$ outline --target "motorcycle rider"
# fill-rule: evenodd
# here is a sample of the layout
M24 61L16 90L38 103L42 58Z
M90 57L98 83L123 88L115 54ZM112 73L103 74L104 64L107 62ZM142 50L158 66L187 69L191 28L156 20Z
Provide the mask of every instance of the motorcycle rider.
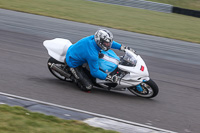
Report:
M68 48L66 56L66 62L69 67L71 72L75 78L80 84L81 82L81 86L78 86L84 91L90 91L93 87L92 83L90 79L83 70L82 66L84 63L88 63L90 69L90 73L93 77L98 78L103 80L107 80L113 82L117 82L118 78L116 75L110 76L112 75L107 74L100 70L99 69L98 61L100 49L106 51L112 48L124 51L126 49L131 49L128 47L126 47L117 42L113 41L113 35L109 30L105 29L99 29L101 30L97 30L95 34L84 38L72 45Z

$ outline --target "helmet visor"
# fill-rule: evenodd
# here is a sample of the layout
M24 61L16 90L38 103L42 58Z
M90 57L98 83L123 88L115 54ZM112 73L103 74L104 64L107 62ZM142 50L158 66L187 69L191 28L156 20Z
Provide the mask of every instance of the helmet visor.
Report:
M108 42L104 41L103 44L105 47L110 48L111 48L111 44L112 46L111 42Z

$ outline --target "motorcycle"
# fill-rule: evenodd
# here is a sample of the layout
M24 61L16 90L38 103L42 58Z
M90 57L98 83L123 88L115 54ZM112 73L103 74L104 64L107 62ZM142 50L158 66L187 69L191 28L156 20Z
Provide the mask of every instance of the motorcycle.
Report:
M158 95L159 89L156 83L151 79L150 79L148 70L146 65L144 61L139 54L138 56L135 51L130 50L126 49L123 56L117 56L112 50L108 50L111 52L104 51L100 54L99 59L104 59L111 62L115 64L115 67L113 67L107 66L111 69L109 71L105 71L111 75L116 75L120 78L119 79L116 84L109 81L103 80L96 78L95 78L90 75L89 68L87 64L83 64L83 68L86 73L91 79L94 85L94 87L102 88L110 91L111 90L125 91L128 90L137 96L145 98L152 98ZM68 49L72 44L68 39L58 38L54 38L56 39L49 40L45 40L43 43L44 47L46 48L50 57L47 63L48 68L51 73L57 78L64 81L70 82L74 82L80 87L80 83L76 80L70 72L68 67L65 61L65 57ZM106 67L105 63L103 64L102 65L100 61L99 65L102 66ZM109 57L110 53L115 56Z

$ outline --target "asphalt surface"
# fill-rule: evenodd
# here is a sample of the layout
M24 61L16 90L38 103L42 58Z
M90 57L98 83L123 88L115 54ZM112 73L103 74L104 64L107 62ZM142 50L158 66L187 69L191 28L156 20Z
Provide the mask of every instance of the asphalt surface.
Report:
M160 89L158 96L153 99L145 99L137 97L128 92L111 92L96 89L91 93L85 93L81 91L73 84L60 81L53 77L48 70L46 63L49 57L45 48L43 47L42 42L47 39L51 39L59 37L68 39L75 42L85 36L93 34L100 27L86 24L28 14L0 9L0 84L0 92L8 93L52 103L101 114L126 120L174 131L182 133L198 133L200 130L199 122L200 118L200 84L199 80L200 74L200 45L193 43L146 35L112 29L108 29L113 32L116 41L132 47L143 57L148 67L151 77L158 85Z

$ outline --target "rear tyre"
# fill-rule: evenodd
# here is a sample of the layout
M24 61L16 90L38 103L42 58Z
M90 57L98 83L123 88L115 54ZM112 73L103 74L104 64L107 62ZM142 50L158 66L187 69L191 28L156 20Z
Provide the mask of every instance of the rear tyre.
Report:
M62 69L64 69L65 65L64 63L58 61L51 57L50 57L47 63L48 68L51 73L57 78L63 81L71 82L73 81L69 78L67 78L59 74L59 73L52 69L51 68L48 64L49 63L53 64L51 63L53 63L58 67Z
M132 87L128 88L129 91L136 95L140 97L147 98L152 98L156 96L157 96L157 95L159 91L159 89L157 85L154 81L150 79L149 81L140 83L141 87L142 87L143 91L139 91L135 88L137 87Z

